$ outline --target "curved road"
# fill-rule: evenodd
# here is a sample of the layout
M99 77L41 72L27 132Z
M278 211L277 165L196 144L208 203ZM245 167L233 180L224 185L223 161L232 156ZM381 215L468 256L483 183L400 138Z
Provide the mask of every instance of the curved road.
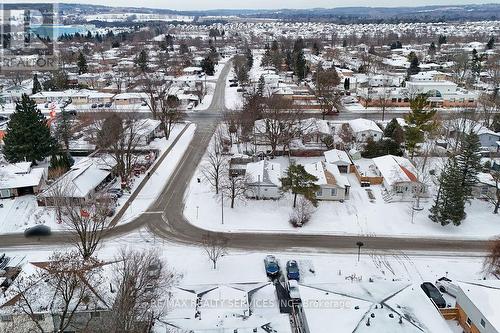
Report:
M192 141L164 189L161 195L147 211L131 222L114 227L108 231L107 237L119 237L145 226L157 236L164 238L169 241L184 244L199 244L204 235L223 236L229 239L229 247L246 250L269 250L274 251L305 250L353 252L357 251L356 242L362 241L365 249L405 251L435 255L440 254L452 255L457 254L480 252L486 251L490 242L474 240L454 240L438 238L408 238L377 236L334 235L316 235L297 233L290 234L249 232L215 232L202 229L189 223L183 215L185 191L194 174L199 163L204 154L221 116L226 109L224 100L226 79L232 63L228 62L224 68L218 80L211 105L206 111L199 111L189 116L189 120L196 123L197 127ZM58 232L42 239L26 238L21 234L0 235L0 248L23 246L33 246L63 244L72 242L72 234L68 232Z

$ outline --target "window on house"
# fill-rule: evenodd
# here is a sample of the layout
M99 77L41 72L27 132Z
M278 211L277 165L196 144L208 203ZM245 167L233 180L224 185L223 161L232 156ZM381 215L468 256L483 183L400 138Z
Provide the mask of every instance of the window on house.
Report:
M470 318L468 317L467 316L466 322L468 326L471 326L472 324L472 322Z
M337 196L337 190L338 189L335 188L331 189L331 196Z
M481 318L481 319L480 323L483 328L487 327L486 326L486 323L484 319Z
M9 322L13 321L13 316L11 315L4 315L0 316L0 321L5 322Z
M44 319L44 314L33 314L33 320L36 321L43 321Z
M316 192L316 196L321 196L322 195L322 191L320 190Z

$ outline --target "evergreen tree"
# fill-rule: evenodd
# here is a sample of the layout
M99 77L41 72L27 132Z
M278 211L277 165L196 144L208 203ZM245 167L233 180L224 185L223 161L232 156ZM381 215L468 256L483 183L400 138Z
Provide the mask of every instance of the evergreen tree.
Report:
M344 39L342 42L342 47L344 48L348 46L347 40Z
M298 80L302 80L306 77L308 69L307 70L306 62L302 48L296 52L294 56L295 59L294 64L294 75L295 75L300 79Z
M320 187L314 183L318 181L317 177L306 172L304 166L299 164L293 164L288 167L285 177L281 178L282 186L282 190L286 192L291 191L294 196L293 207L296 207L297 195L300 194L304 196L308 200L316 206L317 205L316 194Z
M215 47L213 46L211 46L210 49L208 56L212 61L214 65L218 63L220 56Z
M408 60L410 63L410 65L407 71L408 76L414 75L420 73L419 60L416 54L412 50L408 56Z
M13 162L31 161L35 163L54 153L57 147L55 139L51 137L49 128L45 118L40 111L36 107L36 103L23 93L21 101L16 102L16 108L10 119L4 140L4 154L8 161Z
M443 35L440 35L438 38L438 45L440 46L447 43L447 37Z
M83 53L81 52L80 51L77 61L77 65L79 73L80 74L88 73L87 72L88 70L87 61Z
M54 134L56 139L67 152L69 149L69 142L72 138L72 131L71 116L68 112L62 111L56 121L55 126L55 132Z
M312 53L317 56L319 56L320 52L319 46L317 42L314 42L312 48Z
M345 77L344 84L344 90L348 91L349 89L350 91L350 79L348 76L346 79Z
M264 76L262 75L261 75L258 82L258 86L257 91L259 96L262 97L264 96L265 82Z
M436 111L428 108L427 95L419 95L410 101L410 106L411 112L405 116L407 124L404 135L405 135L406 147L410 153L412 158L413 158L416 147L419 143L423 142L425 138L425 134L431 132L436 129L437 123L434 119Z
M462 220L466 217L465 210L465 192L461 184L457 179L461 178L461 172L460 167L455 157L451 157L447 162L439 177L438 181L439 185L438 192L435 198L433 206L430 209L429 219L444 226L452 223L455 225L460 225Z
M399 123L394 117L387 125L385 128L384 132L384 136L392 139L398 144L400 144L404 142L404 131L400 124Z
M38 76L35 72L33 79L32 94L35 94L41 91L42 91L42 86L39 81L38 78Z
M146 50L141 50L141 51L135 60L136 65L139 67L142 72L146 72L148 68L148 66L149 58L147 53Z
M476 78L477 77L479 76L482 69L481 60L482 62L482 60L478 53L476 49L473 49L472 54L471 66L471 70Z
M266 67L271 66L272 63L272 59L270 49L267 47L261 61L261 65L262 67Z
M466 198L467 199L471 198L473 186L478 183L477 174L482 170L481 161L480 148L481 144L478 135L475 133L471 132L466 134L462 141L460 148L460 152L456 158L462 175L461 178L461 185L464 191Z
M495 40L495 39L492 35L488 41L486 45L486 49L490 50L494 48Z
M431 57L434 57L436 53L436 46L434 42L430 42L432 43L430 44L428 52Z
M213 76L215 72L215 67L214 63L210 57L208 56L202 60L201 65L202 70L204 71L206 75L211 76Z
M249 69L251 69L253 66L253 56L252 52L250 48L247 48L246 51L247 67Z

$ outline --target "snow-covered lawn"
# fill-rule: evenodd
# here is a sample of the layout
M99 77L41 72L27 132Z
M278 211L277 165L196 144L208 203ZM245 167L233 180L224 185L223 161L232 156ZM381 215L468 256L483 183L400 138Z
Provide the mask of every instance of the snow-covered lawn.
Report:
M461 239L471 238L476 239L488 239L500 233L500 216L492 214L493 207L488 203L475 199L466 207L467 217L460 226L449 225L444 227L429 220L428 210L432 204L432 197L421 202L422 210L415 211L412 221L412 202L385 202L382 196L382 186L373 186L369 188L375 197L375 201L370 199L366 188L361 187L354 174L347 175L351 186L349 198L343 202L320 202L310 222L302 228L294 228L287 222L292 209L292 195L286 194L279 200L249 200L237 203L235 208L231 209L226 198L224 207L224 225L221 224L221 203L207 183L198 183L196 178L203 178L199 169L191 182L186 196L185 215L190 222L203 228L213 230L225 230L279 232L311 234L383 235L413 237L441 237ZM282 164L282 170L286 169L289 159L280 157L273 160ZM315 162L322 158L299 158L296 163Z
M197 105L193 110L195 111L206 110L210 105L212 101L216 84L212 82L207 82L206 85L206 90L207 88L206 94L203 98L200 104Z
M129 207L120 222L127 221L146 210L150 203L152 203L168 180L172 171L176 166L192 138L194 132L195 124L182 124L175 125L168 141L164 138L156 139L150 143L150 148L159 150L159 157L151 167L153 167L162 155L170 146L184 128L185 126L189 127L173 149L156 172L152 174L150 180L137 197ZM31 226L38 224L44 224L50 226L52 230L61 230L66 228L66 226L57 222L54 209L47 207L38 207L35 195L28 195L20 197L0 200L4 207L0 209L0 233L8 233L21 232ZM116 212L125 203L132 193L146 176L146 172L134 178L130 192L124 191L124 195L117 200L117 205ZM120 182L116 181L113 186L120 187Z

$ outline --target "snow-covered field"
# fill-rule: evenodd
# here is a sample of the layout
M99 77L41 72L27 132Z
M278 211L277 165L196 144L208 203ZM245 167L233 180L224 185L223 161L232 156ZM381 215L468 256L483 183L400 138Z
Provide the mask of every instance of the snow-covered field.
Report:
M413 237L428 237L466 239L488 239L500 233L500 216L492 214L493 207L488 203L475 199L466 207L467 217L460 226L449 225L444 227L428 220L428 210L432 204L432 197L421 202L422 210L414 211L412 220L412 202L385 202L382 196L382 186L370 186L370 188L376 199L371 201L365 188L361 188L354 174L347 175L351 186L349 199L343 202L320 202L310 222L302 228L295 228L290 225L288 218L292 210L292 197L287 193L279 200L249 200L237 203L234 209L229 208L229 202L225 199L224 225L221 224L221 206L220 201L207 183L197 183L196 178L203 178L199 169L191 182L186 196L185 215L190 222L203 228L213 230L225 230L252 231L323 234L383 235ZM280 157L275 159L285 171L289 159ZM322 158L299 158L296 163L315 162Z
M38 224L44 224L49 226L54 230L61 230L67 226L57 223L54 209L44 207L38 207L35 196L30 195L20 197L0 200L4 207L0 209L0 233L8 233L21 232L31 226ZM172 171L179 161L192 138L195 129L195 125L191 124L178 143L171 151L156 173L151 174L151 179L138 196L131 204L122 218L121 222L129 220L138 214L146 210L150 203L154 201L164 185L168 180ZM157 139L150 143L151 148L158 149L160 152L159 157L167 150L186 125L187 124L178 124L173 129L170 137L167 141L165 138ZM123 196L117 200L117 212L121 206L129 198L131 194L144 178L147 174L142 174L134 178L131 192L124 192ZM114 185L119 186L119 181Z

